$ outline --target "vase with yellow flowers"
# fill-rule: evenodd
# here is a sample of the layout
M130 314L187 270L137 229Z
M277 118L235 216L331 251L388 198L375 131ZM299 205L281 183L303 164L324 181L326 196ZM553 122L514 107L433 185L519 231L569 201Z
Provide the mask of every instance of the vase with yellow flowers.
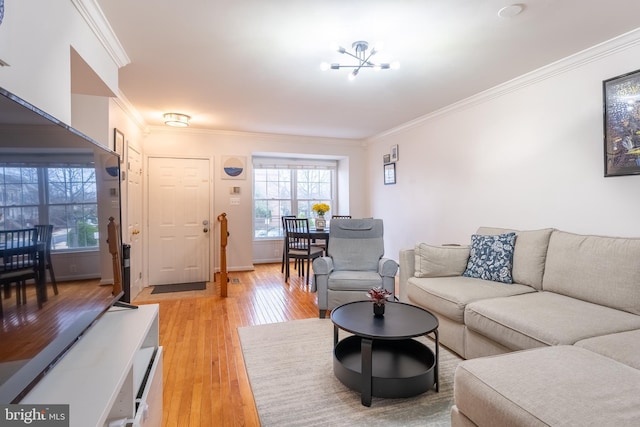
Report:
M316 213L317 217L315 221L315 226L317 230L323 230L326 226L326 221L323 215L330 210L330 206L325 203L317 203L312 205L312 210Z

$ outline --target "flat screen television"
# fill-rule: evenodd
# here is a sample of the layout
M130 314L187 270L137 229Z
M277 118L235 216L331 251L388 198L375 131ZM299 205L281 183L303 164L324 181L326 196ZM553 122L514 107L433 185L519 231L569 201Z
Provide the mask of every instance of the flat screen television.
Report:
M107 240L107 224L112 216L120 234L120 158L116 153L0 87L0 229L14 229L31 227L39 223L50 223L54 225L54 246L59 249L53 253L53 270L69 271L69 266L59 265L66 259L74 260L72 271L82 270L84 259L94 259L93 273L83 276L81 280L57 281L59 290L57 296L52 290L50 279L47 285L48 298L39 309L34 293L24 303L18 305L15 294L9 295L11 288L0 290L3 307L0 332L0 404L18 403L28 392L64 355L103 313L122 298L124 292L113 294L113 263Z

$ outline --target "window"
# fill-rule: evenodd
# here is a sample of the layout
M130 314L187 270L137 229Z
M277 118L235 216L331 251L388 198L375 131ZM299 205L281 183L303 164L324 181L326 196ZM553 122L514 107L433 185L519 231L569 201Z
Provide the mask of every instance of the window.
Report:
M336 161L301 160L266 158L254 158L253 162L254 214L254 237L258 239L273 238L278 238L283 236L281 216L292 215L302 218L310 218L313 227L314 216L311 208L313 204L323 202L334 208Z
M54 224L52 249L57 250L63 249L97 248L99 240L98 233L96 179L94 165L59 165L55 167L0 165L0 228L5 230L32 227L37 224Z

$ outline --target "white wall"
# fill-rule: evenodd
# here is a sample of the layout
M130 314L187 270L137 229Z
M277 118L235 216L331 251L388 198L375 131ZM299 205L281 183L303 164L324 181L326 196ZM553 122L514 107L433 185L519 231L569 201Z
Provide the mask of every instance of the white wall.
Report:
M144 151L146 160L150 157L208 158L213 160L213 198L211 220L215 227L215 238L213 243L214 257L218 266L219 226L215 218L222 212L227 213L230 236L227 248L227 263L229 271L252 269L254 261L275 261L280 259L282 244L280 240L254 244L252 227L253 215L251 167L251 158L253 154L289 156L295 154L314 156L329 156L339 160L338 180L341 186L339 193L339 211L349 210L352 215L361 216L369 216L366 191L367 183L367 165L364 153L365 149L360 142L350 140L229 132L218 132L193 129L183 129L155 127L144 140ZM227 155L246 156L248 169L246 180L225 180L221 178L221 157ZM229 186L240 186L240 205L230 205L230 197Z
M5 13L3 22L0 26L0 60L9 63L9 67L0 67L0 86L10 91L67 124L72 124L70 60L72 46L113 92L117 94L118 68L111 57L80 15L71 1L31 0L5 0ZM88 135L99 141L104 141L103 135Z
M397 260L400 248L411 247L417 242L446 243L468 243L470 234L482 225L526 229L550 227L578 233L640 237L640 176L604 177L602 80L640 69L640 34L630 34L552 65L370 140L369 163L375 166L394 143L399 145L396 185L382 185L382 167L372 169L369 178L373 216L385 219L386 254Z

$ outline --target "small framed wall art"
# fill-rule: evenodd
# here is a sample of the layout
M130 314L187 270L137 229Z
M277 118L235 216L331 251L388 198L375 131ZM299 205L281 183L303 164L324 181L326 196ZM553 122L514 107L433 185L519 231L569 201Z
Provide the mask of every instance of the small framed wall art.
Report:
M604 120L604 157L605 177L640 174L640 70L632 72L603 81Z
M222 179L227 179L244 180L246 177L246 157L242 156L221 156L222 175Z
M391 146L390 153L390 160L391 162L395 162L398 161L399 157L398 146L396 143L395 145Z
M383 157L383 163L385 163L383 164L390 163L391 159L390 161L390 154L384 154Z
M389 163L384 165L384 184L386 185L393 184L397 183L396 182L395 163Z

